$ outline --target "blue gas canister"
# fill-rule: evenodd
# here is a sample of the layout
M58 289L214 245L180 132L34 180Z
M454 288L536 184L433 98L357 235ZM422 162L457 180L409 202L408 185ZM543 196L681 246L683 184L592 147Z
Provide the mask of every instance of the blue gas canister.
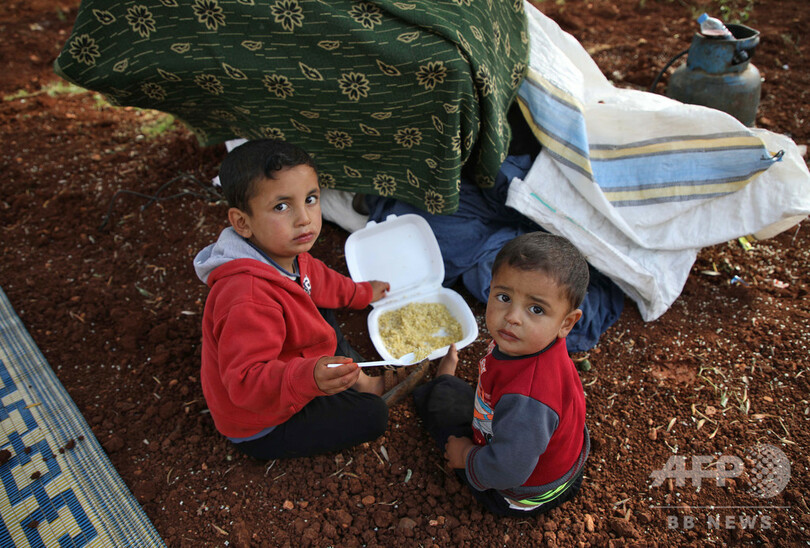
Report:
M742 24L723 25L715 19L701 16L700 22L702 27L712 26L712 31L696 32L688 50L687 62L674 71L668 80L666 95L681 102L701 105L727 112L749 127L754 126L761 93L761 77L759 71L750 61L759 42L759 32Z

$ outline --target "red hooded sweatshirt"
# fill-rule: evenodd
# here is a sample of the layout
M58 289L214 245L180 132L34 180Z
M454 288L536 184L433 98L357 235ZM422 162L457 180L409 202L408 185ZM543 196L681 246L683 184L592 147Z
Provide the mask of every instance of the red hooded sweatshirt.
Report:
M316 386L313 371L318 358L334 355L337 342L335 331L322 317L317 308L366 308L372 299L372 288L368 282L357 283L333 270L307 253L297 256L301 283L287 278L272 266L256 259L236 258L216 267L205 280L211 289L205 305L202 326L202 356L201 379L204 395L217 429L228 438L248 437L287 420L315 397L326 395Z

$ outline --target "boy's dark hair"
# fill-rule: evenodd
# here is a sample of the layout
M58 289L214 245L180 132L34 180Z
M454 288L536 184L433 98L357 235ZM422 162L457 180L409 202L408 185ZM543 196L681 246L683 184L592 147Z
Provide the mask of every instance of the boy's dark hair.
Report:
M581 305L586 293L589 281L589 271L587 262L578 249L565 238L548 233L539 231L521 235L508 242L497 254L492 267L493 277L503 265L527 271L539 270L554 280L563 290L572 310L576 309Z
M310 155L301 148L288 142L274 139L260 139L246 142L232 150L225 158L220 167L219 176L221 187L230 207L235 207L250 214L249 201L255 193L255 183L262 179L274 179L275 174L283 169L303 165L311 166L317 173L316 165Z

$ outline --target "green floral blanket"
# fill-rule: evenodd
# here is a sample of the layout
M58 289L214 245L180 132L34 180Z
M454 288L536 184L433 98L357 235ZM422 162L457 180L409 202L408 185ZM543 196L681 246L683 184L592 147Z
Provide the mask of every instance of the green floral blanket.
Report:
M524 74L529 49L523 0L421 0L417 1L287 0L149 0L131 1L83 0L72 33L55 62L56 73L73 83L104 94L112 104L156 109L175 115L191 129L204 146L236 138L274 137L292 141L306 148L317 160L325 187L395 197L435 214L455 212L462 168L481 186L490 186L507 152L510 135L506 114Z

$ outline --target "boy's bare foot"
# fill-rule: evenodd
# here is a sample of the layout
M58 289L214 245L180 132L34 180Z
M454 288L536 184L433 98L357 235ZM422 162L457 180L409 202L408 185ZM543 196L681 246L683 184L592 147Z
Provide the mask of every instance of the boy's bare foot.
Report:
M385 386L383 376L372 377L361 371L358 379L353 387L359 392L370 393L382 396Z
M458 353L455 344L452 344L447 353L441 360L437 368L436 377L443 375L450 375L454 377L458 362Z

